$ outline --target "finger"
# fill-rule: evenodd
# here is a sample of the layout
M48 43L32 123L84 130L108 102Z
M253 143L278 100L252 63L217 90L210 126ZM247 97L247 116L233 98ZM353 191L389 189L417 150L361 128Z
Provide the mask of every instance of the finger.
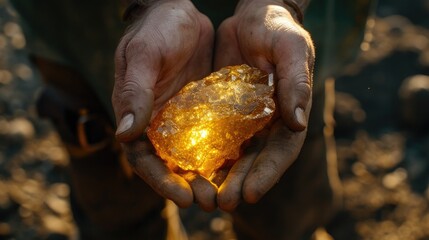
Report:
M123 39L117 49L115 57L115 83L112 96L112 102L118 127L116 133L117 139L122 142L126 142L134 140L144 133L146 127L150 120L153 108L154 98L154 94L153 89L158 76L157 65L159 60L154 57L153 51L150 46L141 41L133 39L131 40Z
M242 158L241 158L234 164L222 185L219 188L217 199L217 201L219 208L225 211L233 211L238 205L242 199L242 193L243 183L254 161L263 147L265 140L265 133L261 133L251 141L250 145L246 147Z
M280 49L274 52L274 60L276 63L276 70L279 81L278 80L277 91L280 110L283 120L290 129L294 131L303 131L307 126L308 121L307 108L308 104L311 98L312 90L312 78L314 59L314 49L311 40L306 32L302 30L275 44L274 49ZM283 46L291 46L286 48Z
M194 200L203 210L208 212L212 211L216 209L216 201L217 187L209 181L203 177L197 174L193 173L188 173L183 177L187 180L191 187L193 192Z
M299 153L305 138L306 131L298 132L293 132L279 119L273 126L267 140L266 145L254 162L250 170L243 183L243 197L246 202L251 203L256 203L274 184L278 182L280 178L286 170L296 159Z
M135 172L150 186L160 195L175 202L178 206L183 208L188 207L193 204L193 197L192 190L188 183L180 176L171 171L160 158L152 154L153 150L152 146L146 142L137 141L132 143L123 144L127 156L130 163L133 167Z
M229 161L228 162L224 164L221 168L217 169L214 174L211 175L209 180L219 188L222 185L226 178L230 170L233 163Z
M216 40L215 52L214 65L214 70L217 70L223 67L228 66L236 65L244 63L241 54L238 42L237 41L236 34L234 31L235 27L230 27L235 24L234 19L230 18L224 21L219 27L217 31Z

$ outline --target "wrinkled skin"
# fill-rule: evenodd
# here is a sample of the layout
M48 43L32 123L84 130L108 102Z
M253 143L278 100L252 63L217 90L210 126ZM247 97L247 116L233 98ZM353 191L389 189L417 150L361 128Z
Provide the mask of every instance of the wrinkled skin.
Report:
M234 16L224 21L217 32L217 42L215 56L215 68L227 65L232 65L244 62L269 72L274 72L277 78L276 87L277 106L280 115L266 131L254 138L254 145L232 168L224 183L220 187L217 198L217 202L220 208L231 211L237 206L241 199L251 203L257 202L279 179L297 157L302 146L306 135L306 127L311 105L312 74L314 62L314 47L309 35L293 18L286 7L274 1L242 1L237 8Z
M122 142L128 158L136 173L141 177L156 191L164 197L172 200L182 207L186 207L192 204L195 193L201 191L191 189L193 182L199 182L192 179L187 182L183 177L173 172L165 166L163 161L156 156L148 140L140 139L140 137L145 135L145 130L151 118L163 105L170 98L191 80L199 79L210 73L211 69L214 30L208 18L197 11L193 5L187 0L157 1L146 10L132 25L121 40L117 49L115 58L116 74L112 102L119 127L117 131L117 139ZM128 120L128 128L121 132L121 122L123 118ZM210 187L209 181L205 181Z
M188 207L194 202L198 203L203 210L210 211L217 207L231 212L242 200L254 204L273 186L297 157L304 142L311 103L312 72L314 60L314 48L308 33L296 22L286 6L274 0L244 0L239 3L233 16L222 23L217 32L216 39L216 46L213 57L214 32L210 22L205 16L198 12L188 0L160 0L146 10L125 34L117 49L116 58L116 80L112 100L118 125L117 139L121 142L136 173L141 177L156 191L164 197L172 200L181 207ZM141 137L152 116L159 110L166 101L190 80L200 79L212 71L228 65L242 64L242 62L276 74L276 100L279 113L270 126L252 139L243 156L231 168L220 170L217 180L218 187L195 173L178 174L168 169L162 160L158 158L148 140Z

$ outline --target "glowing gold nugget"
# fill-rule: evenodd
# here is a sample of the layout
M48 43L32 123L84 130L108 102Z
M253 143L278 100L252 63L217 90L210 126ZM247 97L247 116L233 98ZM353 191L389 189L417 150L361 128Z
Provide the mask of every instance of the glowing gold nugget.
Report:
M177 166L185 170L196 171L207 178L228 159L234 160L238 158L240 153L240 147L244 141L251 137L268 123L274 113L275 105L272 98L274 90L272 75L246 65L225 67L201 80L189 83L176 95L167 102L164 107L152 121L147 133L159 156L168 162L169 166L173 168Z

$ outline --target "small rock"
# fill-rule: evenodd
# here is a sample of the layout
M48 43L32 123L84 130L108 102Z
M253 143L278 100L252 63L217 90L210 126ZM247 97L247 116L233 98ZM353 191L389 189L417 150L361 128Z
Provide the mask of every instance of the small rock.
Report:
M382 182L385 187L389 189L394 189L404 182L404 181L407 177L407 172L406 170L402 168L398 168L398 169L391 173L387 174L383 177Z
M351 95L346 93L338 92L337 91L336 96L334 115L335 120L336 124L336 128L335 131L337 136L345 135L354 134L361 124L365 121L366 117L366 112L362 109L358 100Z
M57 196L61 198L66 198L68 197L70 193L70 189L68 185L64 183L54 183L56 184L52 184L51 189L53 193Z
M404 80L399 90L399 97L401 101L401 119L404 126L405 127L413 131L420 133L426 132L429 128L429 76L425 75L416 75L408 78Z
M66 215L68 212L69 214L70 208L68 202L64 199L59 198L53 194L49 194L46 198L45 202L50 209L56 213L60 215Z
M8 84L12 81L13 77L10 71L6 70L0 70L0 84L8 85L6 84Z
M15 66L15 74L20 78L23 80L29 80L33 76L33 72L31 68L25 64L17 64L19 65ZM18 37L15 44L16 44L15 48L20 48L24 47L22 45L26 46L25 45L25 42L22 43L23 40L24 42L23 37L21 41L20 39L22 38Z
M42 216L42 221L44 226L49 232L62 234L67 235L70 230L69 227L66 222L59 218L53 215L44 215L46 216Z
M5 238L8 239L7 236L10 236L12 232L11 227L8 223L0 223L0 239L3 239L3 237L7 237Z
M17 118L9 122L9 133L12 134L22 135L25 139L29 139L35 136L35 130L32 123L29 120L25 118Z

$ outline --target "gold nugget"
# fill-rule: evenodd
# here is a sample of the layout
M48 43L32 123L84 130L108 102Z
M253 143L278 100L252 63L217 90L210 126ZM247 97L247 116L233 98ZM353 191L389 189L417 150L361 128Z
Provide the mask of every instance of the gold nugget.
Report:
M171 168L179 167L184 170L196 171L203 176L208 177L217 169L223 165L226 160L236 160L240 154L240 147L244 141L250 138L267 124L273 115L275 108L275 104L272 98L274 91L272 74L267 74L261 70L243 65L222 68L201 80L189 83L165 104L163 108L152 121L147 133L159 156L166 161Z

